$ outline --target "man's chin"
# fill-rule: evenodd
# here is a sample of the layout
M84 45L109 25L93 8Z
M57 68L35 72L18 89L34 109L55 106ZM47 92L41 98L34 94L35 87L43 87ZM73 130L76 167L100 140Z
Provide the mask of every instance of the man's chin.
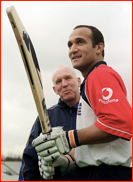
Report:
M72 65L74 69L76 69L80 70L80 65L78 63L74 62L72 62Z
M65 96L61 99L65 102L68 102L73 100L75 98L72 96Z

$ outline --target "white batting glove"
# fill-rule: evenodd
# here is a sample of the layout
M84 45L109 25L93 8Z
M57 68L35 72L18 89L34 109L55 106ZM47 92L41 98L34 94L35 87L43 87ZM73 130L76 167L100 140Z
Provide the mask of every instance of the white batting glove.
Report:
M37 137L37 138L33 140L32 145L34 147L38 154L39 155L42 157L45 157L45 161L48 161L56 159L60 154L61 153L66 153L70 152L70 149L65 136L65 132L63 131L62 127L54 127L53 129L52 127L52 132L47 134L39 134L41 135ZM66 143L65 144L65 145L62 144Z
M45 180L49 180L53 179L54 173L55 175L55 171L54 166L53 168L51 164L53 163L49 162L46 162L45 159L44 161L42 157L38 156L38 162L40 174Z
M53 167L60 167L60 172L62 172L72 170L76 168L77 168L76 162L75 161L72 157L72 156L68 154L66 155L62 155L62 154L55 160L54 161L52 164Z
M60 154L61 152L61 154L65 153L69 153L71 149L81 145L78 142L77 132L76 130L72 130L65 132L63 131L62 127L54 127L56 128L52 128L52 132L48 134L41 135L35 139L33 140L32 145L40 156L44 157L44 160L47 161L53 160L57 158Z
M68 155L60 155L54 162L49 164L49 162L46 162L43 157L38 156L39 163L38 161L40 174L44 179L53 179L53 177L55 173L55 167L59 167L60 168L60 172L62 172L72 170L76 168L77 168L76 162L74 160L71 155L67 154Z

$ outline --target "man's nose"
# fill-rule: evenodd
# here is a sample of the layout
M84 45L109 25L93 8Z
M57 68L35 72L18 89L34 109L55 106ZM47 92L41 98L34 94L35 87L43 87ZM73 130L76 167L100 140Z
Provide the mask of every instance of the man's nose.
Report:
M64 78L62 81L62 86L65 87L69 84L67 82Z
M75 44L74 43L71 47L70 51L69 49L69 54L75 54L78 50L78 46Z

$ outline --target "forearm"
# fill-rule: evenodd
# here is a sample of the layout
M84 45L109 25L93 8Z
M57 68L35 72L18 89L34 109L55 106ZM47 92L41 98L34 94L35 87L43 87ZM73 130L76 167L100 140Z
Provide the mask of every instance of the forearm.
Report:
M93 144L97 144L110 142L115 140L119 138L120 137L114 136L116 135L112 135L101 130L94 125L93 125L89 127L84 129L78 130L77 131L78 138L80 145Z
M75 156L74 158L74 150L71 148L75 148L81 145L98 144L110 142L115 140L119 138L119 137L112 135L101 130L94 125L93 125L90 127L79 130L72 130L65 132L61 129L57 132L57 130L53 130L51 134L50 135L44 134L47 136L42 135L33 140L32 144L35 148L37 152L45 161L49 161L57 159L60 155L61 154L71 153L70 154L74 160ZM43 139L46 138L46 141Z

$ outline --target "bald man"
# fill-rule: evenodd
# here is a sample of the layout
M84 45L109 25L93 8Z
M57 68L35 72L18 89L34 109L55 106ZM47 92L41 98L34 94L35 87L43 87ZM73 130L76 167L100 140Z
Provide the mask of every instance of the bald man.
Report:
M66 66L59 66L54 72L52 77L53 85L53 89L56 94L60 96L59 100L57 104L49 108L48 111L50 122L52 127L61 126L63 126L63 130L66 131L74 129L76 129L76 117L79 99L80 99L79 89L81 82L80 78L77 78L76 73L75 75L74 69ZM35 138L39 136L42 131L41 128L39 117L38 116L31 130L25 149L24 149L22 162L19 175L19 180L17 181L45 181L45 177L40 175L38 163L38 157L34 147L32 147L32 142ZM71 171L73 172L69 171L64 173L62 173L62 180L67 181L75 181L77 176L77 174L76 170Z

